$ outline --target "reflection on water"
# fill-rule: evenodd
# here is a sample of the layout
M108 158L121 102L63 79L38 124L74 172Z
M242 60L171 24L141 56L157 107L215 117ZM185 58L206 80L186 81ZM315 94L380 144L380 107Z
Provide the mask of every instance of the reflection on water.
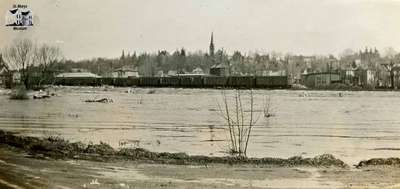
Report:
M117 148L123 140L141 141L135 145L155 151L186 152L190 154L221 155L227 150L227 135L224 129L224 122L219 113L217 104L221 99L221 91L208 89L174 89L168 88L150 89L134 88L132 93L127 93L128 88L117 88L105 90L101 88L76 88L71 87L55 89L60 96L42 100L14 101L9 100L6 95L0 95L0 129L17 130L25 134L43 136L60 135L68 139L86 142L93 142L104 141ZM331 153L351 164L363 159L374 157L398 156L400 152L396 150L400 141L400 119L398 113L400 102L400 93L394 92L341 92L343 97L339 97L338 92L332 91L323 91L255 90L256 109L262 114L263 100L268 95L271 99L274 116L267 119L262 117L254 128L248 152L248 156L259 157L269 156L276 157L288 157L296 155L313 156L325 153ZM115 103L84 103L86 99L112 98ZM150 90L155 92L148 95Z

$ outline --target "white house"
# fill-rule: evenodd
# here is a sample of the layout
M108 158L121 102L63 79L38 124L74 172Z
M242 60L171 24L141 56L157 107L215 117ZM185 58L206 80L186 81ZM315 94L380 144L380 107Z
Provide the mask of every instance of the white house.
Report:
M194 69L193 68L192 74L204 75L204 71L199 67L198 67Z
M111 77L116 78L122 78L135 77L139 77L139 74L137 70L127 67L123 67L115 70L111 73Z
M279 70L275 71L271 70L264 70L262 74L262 76L286 76L286 70Z
M178 75L178 72L175 70L169 70L167 74L167 76L174 76Z

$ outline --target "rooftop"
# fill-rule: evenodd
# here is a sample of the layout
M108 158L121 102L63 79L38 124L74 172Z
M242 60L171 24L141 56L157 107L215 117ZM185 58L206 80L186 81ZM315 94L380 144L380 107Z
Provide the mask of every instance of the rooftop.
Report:
M59 78L83 78L81 77L86 78L99 78L101 77L97 75L89 72L75 72L71 73L62 73L57 75L56 77Z

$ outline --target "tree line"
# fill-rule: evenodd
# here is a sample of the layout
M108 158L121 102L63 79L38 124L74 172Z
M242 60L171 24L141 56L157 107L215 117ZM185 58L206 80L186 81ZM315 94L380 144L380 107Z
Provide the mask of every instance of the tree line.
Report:
M196 68L201 68L205 73L209 73L210 68L214 65L220 64L226 67L229 71L230 75L247 76L262 75L269 71L284 71L286 75L292 78L299 78L302 73L306 70L313 72L337 72L359 66L374 70L382 76L390 75L394 77L394 68L400 61L400 54L396 52L393 48L388 48L384 50L383 57L378 53L371 50L356 52L350 49L346 49L337 57L330 55L306 56L287 53L285 54L277 52L261 53L243 53L239 51L235 51L231 54L227 53L224 49L219 49L212 55L201 51L189 52L184 48L169 52L165 50L160 50L153 53L130 53L123 50L120 57L112 58L96 58L88 60L82 60L76 61L63 58L61 50L57 47L46 44L37 44L28 39L17 40L17 41L3 49L2 54L3 60L10 70L18 70L21 75L21 82L27 85L29 78L33 76L39 76L44 79L52 76L56 73L68 72L76 68L84 69L99 75L104 76L116 69L123 67L128 67L137 70L141 76L156 76L162 73L167 74L171 69L179 73L190 73ZM362 58L367 60L361 61L358 66L356 60ZM374 55L369 58L369 54Z
M20 82L28 87L29 83L29 79L33 77L38 77L44 80L52 76L53 71L54 70L50 69L60 62L62 56L62 52L59 48L55 46L51 46L47 44L39 44L35 43L28 39L24 39L20 40L16 40L13 44L8 46L4 48L1 57L6 67L10 72L14 71L18 71L20 75Z

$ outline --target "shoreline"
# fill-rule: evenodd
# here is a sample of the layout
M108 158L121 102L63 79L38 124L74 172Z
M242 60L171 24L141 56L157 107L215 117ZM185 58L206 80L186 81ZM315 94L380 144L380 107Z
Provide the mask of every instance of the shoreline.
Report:
M357 169L352 169L333 167L308 167L296 166L292 167L266 166L239 164L230 165L224 164L194 165L182 165L146 163L135 161L110 161L106 162L71 159L66 160L46 158L36 158L23 150L0 144L0 188L10 189L29 188L35 189L44 188L55 188L66 189L75 188L106 189L110 188L121 189L130 188L167 189L182 188L204 189L208 188L237 189L259 188L278 189L301 188L305 189L314 188L322 189L341 188L351 189L368 188L398 188L400 184L400 170L396 167L373 166Z
M47 85L32 89L28 91L35 92L46 89L69 88L105 88L109 87L116 88L126 88L149 89L185 89L216 90L256 90L254 91L262 90L266 90L273 91L277 90L298 91L321 91L344 92L400 92L400 89L380 88L373 89L363 88L306 88L290 88L292 87L286 88L247 88L241 87L237 88L233 87L211 87L207 88L203 87L171 87L159 86L161 87L153 86L126 86L104 85L98 86L84 85ZM14 89L6 88L0 88L0 90L5 90L10 92Z
M209 188L234 189L261 188L274 188L278 189L287 188L305 189L312 188L344 188L348 189L371 188L400 188L400 173L399 164L383 164L391 159L372 159L362 163L357 167L350 167L331 155L324 155L313 158L307 158L295 157L286 159L274 158L242 158L222 157L190 156L183 153L156 153L141 149L126 149L116 150L104 143L96 144L71 143L60 138L54 137L43 138L22 136L0 130L0 188L8 188L12 189L27 188L37 189L42 188L80 188L101 189L116 188L120 189L131 188L165 189L182 188L204 189ZM74 151L81 148L82 152ZM150 154L155 156L146 156Z
M327 167L348 168L352 167L330 154L325 154L309 158L304 158L300 156L294 156L286 159L282 158L273 158L269 157L259 158L243 157L231 156L215 157L199 155L189 155L185 153L152 152L142 148L123 148L116 150L106 143L100 142L99 144L75 142L72 143L59 137L52 137L44 138L16 135L16 133L0 130L0 144L19 149L29 153L34 157L42 159L45 158L71 160L80 160L99 161L104 162L125 160L148 163L184 165L202 165L215 164L238 165L267 165L281 167L293 167L297 166L314 167ZM372 166L400 166L400 158L390 157L392 158L375 158L361 161L354 166L357 168Z
M2 144L21 149L29 153L35 157L42 158L46 157L56 159L77 159L82 160L105 161L126 160L139 161L147 163L175 164L178 165L196 165L219 164L226 164L230 165L239 164L262 165L269 165L286 167L295 166L324 167L335 167L348 168L349 166L342 161L329 154L325 154L311 158L304 158L299 156L295 156L287 159L266 157L264 158L253 158L233 156L214 157L199 155L188 155L184 153L156 152L152 152L142 148L122 148L117 150L105 143L101 142L97 144L76 142L72 143L59 137L53 137L43 138L27 136L21 136L11 132L0 130L0 144Z

